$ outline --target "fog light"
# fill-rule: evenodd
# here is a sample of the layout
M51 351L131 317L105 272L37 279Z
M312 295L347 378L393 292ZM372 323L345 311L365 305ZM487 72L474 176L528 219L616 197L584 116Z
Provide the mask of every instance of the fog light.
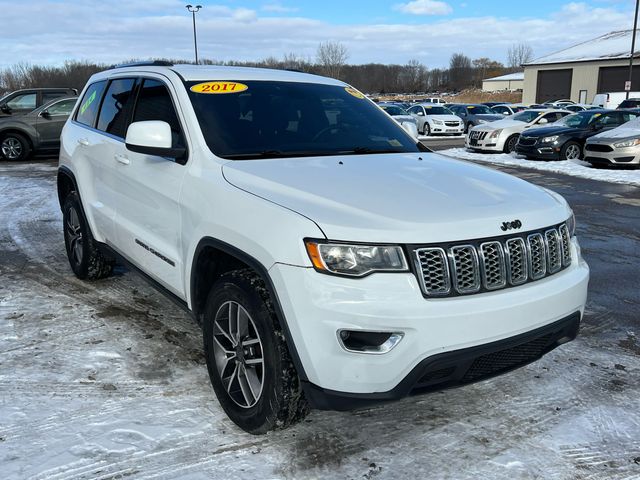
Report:
M381 354L387 353L391 350L402 340L404 333L400 332L381 332L354 330L340 330L337 332L340 345L346 350L350 352L360 353Z

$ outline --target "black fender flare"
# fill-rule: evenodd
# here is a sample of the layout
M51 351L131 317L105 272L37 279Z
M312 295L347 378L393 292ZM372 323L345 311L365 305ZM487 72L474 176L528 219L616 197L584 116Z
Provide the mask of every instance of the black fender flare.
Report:
M299 355L280 302L277 292L266 267L255 258L243 251L227 243L212 237L205 237L200 240L195 250L192 261L190 280L190 294L192 313L198 319L201 312L196 311L194 299L196 295L196 280L195 275L196 269L196 263L203 249L207 247L213 247L229 255L246 264L260 275L264 281L270 295L274 309L286 340L292 360L297 371L299 377L302 382L308 382L308 378Z
M61 177L67 177L71 182L75 191L79 194L78 185L77 181L74 174L68 167L64 166L59 166L57 174L57 193L60 207L62 207L64 201L64 197L63 195Z

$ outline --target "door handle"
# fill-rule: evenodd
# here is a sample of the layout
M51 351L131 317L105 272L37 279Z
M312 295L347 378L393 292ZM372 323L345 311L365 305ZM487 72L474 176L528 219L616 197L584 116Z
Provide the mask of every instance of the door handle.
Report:
M90 144L90 143L87 139L81 138L82 139L78 139L77 142L80 145L85 146L89 146Z
M130 160L124 155L118 154L117 153L114 157L118 162L124 165L128 165L130 164Z

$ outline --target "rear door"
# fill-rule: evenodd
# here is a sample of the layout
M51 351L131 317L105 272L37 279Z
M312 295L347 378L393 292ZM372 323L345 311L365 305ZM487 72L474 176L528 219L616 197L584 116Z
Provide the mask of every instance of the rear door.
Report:
M76 99L65 99L50 105L37 116L36 121L36 128L40 143L40 148L55 148L59 147L60 141L60 134L65 123L72 111L76 103Z
M183 275L184 270L181 252L181 212L179 203L186 159L175 160L152 155L141 154L127 150L124 144L120 144L117 153L119 157L116 168L120 194L118 200L115 226L118 248L134 263L176 295L185 298ZM142 78L133 114L132 121L162 120L170 125L173 136L173 147L186 147L185 133L174 100L176 96L173 87L158 78Z

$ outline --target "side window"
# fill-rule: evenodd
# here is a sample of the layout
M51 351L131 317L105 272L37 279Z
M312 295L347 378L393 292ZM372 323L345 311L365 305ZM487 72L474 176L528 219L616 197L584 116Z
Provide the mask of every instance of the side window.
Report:
M125 78L127 79L117 79L111 81L104 97L96 128L100 130L120 138L124 138L125 136L133 100L133 91L135 79Z
M64 100L56 103L48 107L46 110L51 116L66 116L70 115L76 102L75 98L68 100Z
M66 95L62 92L43 92L42 95L42 104L44 104L50 101Z
M560 117L556 112L552 112L552 113L545 114L542 118L546 119L548 123L552 123L558 120Z
M6 104L9 108L17 110L23 110L30 109L32 110L36 108L36 93L27 94L19 95L8 101Z
M151 79L145 79L138 97L132 122L158 120L165 121L170 125L173 139L172 143L172 147L176 148L185 146L181 126L167 87L162 82Z
M95 121L102 96L107 82L104 80L93 84L88 88L79 105L76 115L76 121L82 124L90 127L94 126Z
M637 118L638 115L636 113L630 112L620 112L621 118L622 116L621 123L625 123L636 118Z

